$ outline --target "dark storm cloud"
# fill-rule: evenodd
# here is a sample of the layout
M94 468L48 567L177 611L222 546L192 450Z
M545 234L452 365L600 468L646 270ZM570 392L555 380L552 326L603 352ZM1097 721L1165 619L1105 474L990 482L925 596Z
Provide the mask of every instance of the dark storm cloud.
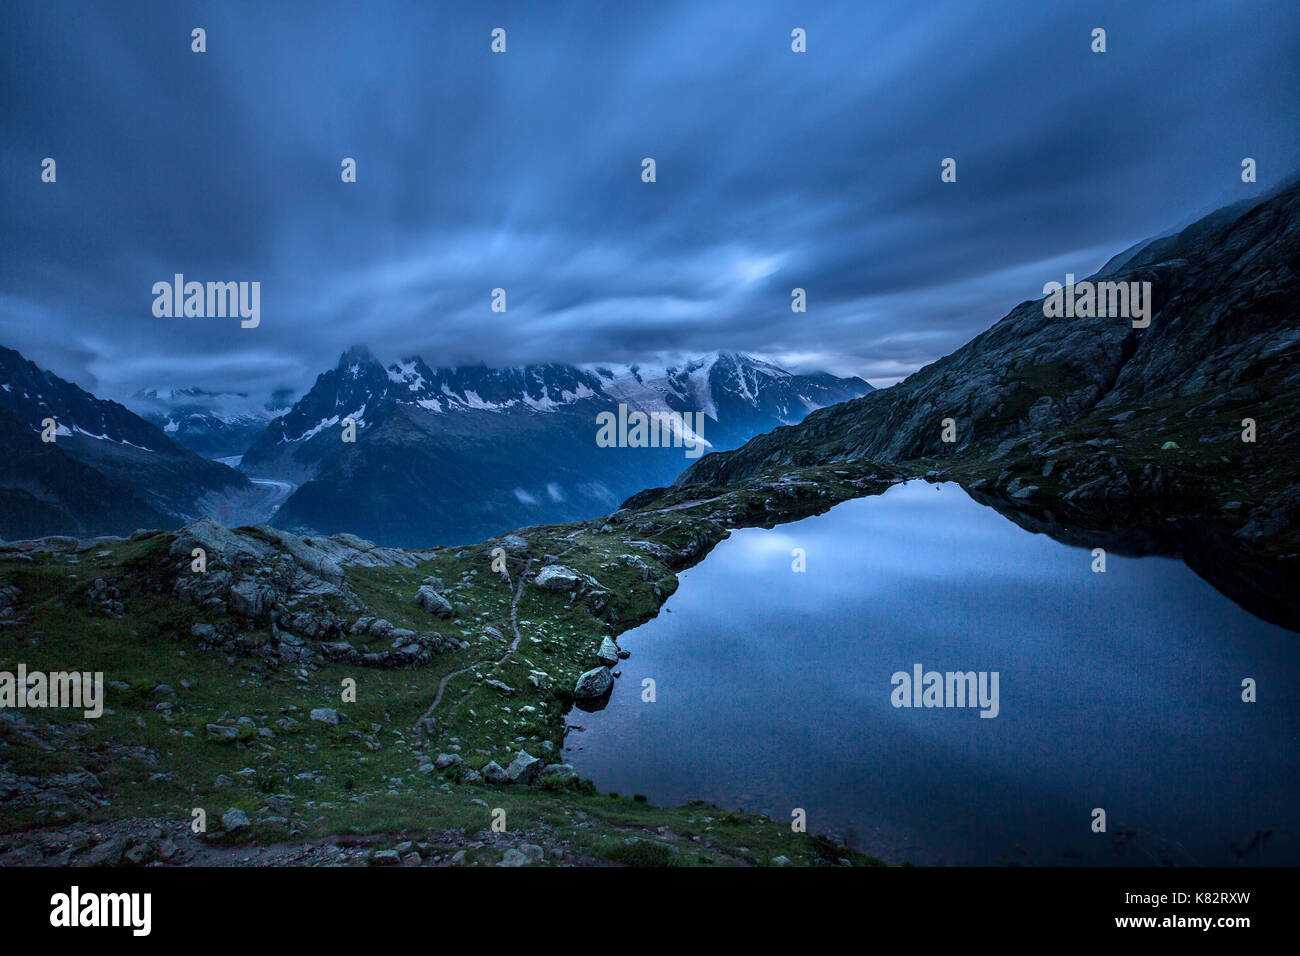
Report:
M1021 3L782 4L700 2L602 4L244 3L5 4L0 19L5 78L0 98L0 302L5 344L103 394L121 399L141 387L197 385L267 394L278 385L302 389L350 343L365 342L383 359L421 353L430 363L631 360L653 351L744 350L888 382L955 348L1067 270L1083 275L1132 242L1275 183L1298 166L1300 85L1294 53L1300 30L1295 3L1061 4ZM150 287L179 271L189 279L261 281L263 322L254 330L224 319L155 319ZM1239 182L1242 156L1260 161L1259 186ZM790 312L791 287L807 288L809 313ZM958 183L940 183L939 161L958 158ZM58 160L58 183L38 181L43 156ZM339 182L342 157L357 158L358 183ZM508 53L489 52L489 31L508 30ZM190 53L190 29L206 28L208 53ZM809 52L790 52L790 29L807 29ZM1089 32L1106 28L1109 52L1090 53ZM492 288L507 289L508 313L489 312ZM643 156L657 159L658 183L639 181Z

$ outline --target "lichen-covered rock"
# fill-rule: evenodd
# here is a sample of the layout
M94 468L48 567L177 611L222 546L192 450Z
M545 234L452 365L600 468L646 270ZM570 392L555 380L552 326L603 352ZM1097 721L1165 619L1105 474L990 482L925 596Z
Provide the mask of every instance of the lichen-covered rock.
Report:
M446 620L454 616L454 609L449 601L430 585L422 585L415 594L415 603L428 612Z
M249 618L258 618L267 616L279 599L275 589L253 578L243 578L231 586L229 594L229 608L232 613Z
M221 822L224 829L228 832L237 832L251 826L251 823L246 813L238 808L230 808L221 816Z
M524 785L532 784L542 772L544 766L543 761L530 755L525 751L520 750L506 770L506 775L512 783Z
M537 586L547 590L565 591L572 590L581 584L583 579L579 573L562 565L547 565L539 571L534 580Z
M584 673L578 678L573 693L575 698L581 700L599 699L612 690L613 678L609 668L602 666L590 670Z
M434 762L433 766L439 770L445 770L451 767L464 766L466 761L458 754L443 753L438 755Z
M611 667L617 664L620 658L620 650L610 637L606 636L602 638L601 644L597 652L597 659L604 665Z
M509 555L521 555L527 552L529 546L527 540L518 534L507 534L500 542Z

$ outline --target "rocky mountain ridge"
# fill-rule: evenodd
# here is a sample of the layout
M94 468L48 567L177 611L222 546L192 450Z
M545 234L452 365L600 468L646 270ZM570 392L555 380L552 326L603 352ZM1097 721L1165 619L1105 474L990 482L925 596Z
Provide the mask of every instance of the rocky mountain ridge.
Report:
M1042 300L1024 302L969 344L884 391L813 412L803 422L758 436L735 451L706 455L677 478L676 486L725 487L766 471L839 461L866 460L912 467L919 475L935 468L979 491L1065 513L1073 505L1150 505L1170 515L1193 514L1256 548L1295 559L1300 516L1295 450L1300 426L1300 185L1294 184L1262 202L1211 217L1136 251L1107 280L1151 283L1155 304L1149 328L1136 328L1123 317L1046 318Z
M627 493L671 480L689 460L683 447L602 447L597 443L598 415L619 409L704 415L700 434L711 447L731 447L781 421L797 421L811 409L870 391L865 381L824 375L798 375L738 353L717 353L680 363L581 366L551 365L490 370L486 365L434 370L416 357L384 367L363 347L351 348L287 414L275 420L244 457L241 468L250 474L301 483L272 519L273 524L305 533L351 531L392 545L415 546L477 540L509 527L590 517L611 510ZM342 422L355 423L355 443L342 442Z
M10 447L15 453L4 463L0 497L0 537L24 537L34 530L83 534L127 531L142 527L174 527L204 514L214 514L254 493L245 475L216 462L207 460L184 447L119 403L103 400L41 368L14 351L0 347L0 429L11 435ZM53 442L42 441L47 422L52 420Z

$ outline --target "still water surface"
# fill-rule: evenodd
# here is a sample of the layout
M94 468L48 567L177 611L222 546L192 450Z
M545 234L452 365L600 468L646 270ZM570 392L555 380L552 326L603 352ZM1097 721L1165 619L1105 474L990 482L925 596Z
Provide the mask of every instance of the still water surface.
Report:
M1108 556L1106 573L1093 573L1091 552L1027 532L952 486L913 482L771 530L740 529L682 579L660 616L619 639L631 655L606 710L570 713L565 758L603 790L645 794L654 803L676 805L697 798L790 820L793 808L806 809L808 826L890 861L923 864L1300 864L1298 773L1300 769L1300 635L1256 619L1173 559ZM895 708L890 676L920 663L926 671L999 672L999 714L990 720L971 708ZM1240 683L1254 677L1260 700L1244 704ZM1107 810L1107 833L1091 832L1093 808ZM656 702L641 701L644 678L655 680ZM806 572L792 571L794 548L806 553Z

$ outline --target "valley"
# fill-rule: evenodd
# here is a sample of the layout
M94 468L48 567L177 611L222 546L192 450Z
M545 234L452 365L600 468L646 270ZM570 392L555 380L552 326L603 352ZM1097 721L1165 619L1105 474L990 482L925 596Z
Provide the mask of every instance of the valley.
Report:
M703 804L657 807L645 793L605 794L564 758L573 723L637 696L635 628L655 620L689 571L744 529L788 527L844 504L949 486L1010 521L998 527L1018 541L1042 535L1072 549L1083 577L1096 548L1114 556L1112 575L1142 556L1173 557L1217 589L1226 693L1265 657L1237 663L1234 650L1277 645L1273 627L1300 632L1300 538L1294 444L1300 426L1297 312L1300 187L1293 185L1252 207L1150 242L1102 271L1120 281L1152 281L1155 307L1148 328L1096 316L1048 319L1040 301L1022 303L964 347L889 388L826 406L681 468L681 448L658 486L639 462L628 471L641 489L621 503L548 522L504 520L524 512L486 508L463 526L494 529L468 544L428 534L415 502L445 516L498 491L520 507L591 480L595 465L580 457L522 483L504 463L563 450L542 411L531 407L511 428L538 428L523 445L498 442L487 384L452 392L464 406L451 429L405 399L384 412L352 398L391 388L434 401L415 366L393 374L354 351L240 463L272 497L301 480L269 525L202 520L107 536L34 534L0 545L0 618L5 668L103 670L110 678L105 715L93 723L59 712L0 713L0 859L10 862L191 862L270 858L314 862L518 865L522 862L871 865L882 861L821 832L800 833L780 816ZM347 410L366 423L352 451L322 448L315 425ZM345 501L349 527L328 535L294 515L323 514ZM593 416L582 414L571 434L594 455ZM352 529L401 527L410 537L376 542ZM1285 686L1290 659L1279 655L1262 686ZM501 462L496 486L468 465ZM1004 727L1011 714L1004 682L1001 716L974 725ZM877 853L892 864L910 861L898 842ZM849 583L820 609L848 607ZM89 467L68 450L53 453L70 469ZM156 429L140 436L181 458ZM37 442L13 413L15 440ZM202 809L206 832L181 832ZM1179 572L1177 588L1196 594L1192 575ZM894 661L890 672L934 656ZM512 823L494 830L498 809Z

